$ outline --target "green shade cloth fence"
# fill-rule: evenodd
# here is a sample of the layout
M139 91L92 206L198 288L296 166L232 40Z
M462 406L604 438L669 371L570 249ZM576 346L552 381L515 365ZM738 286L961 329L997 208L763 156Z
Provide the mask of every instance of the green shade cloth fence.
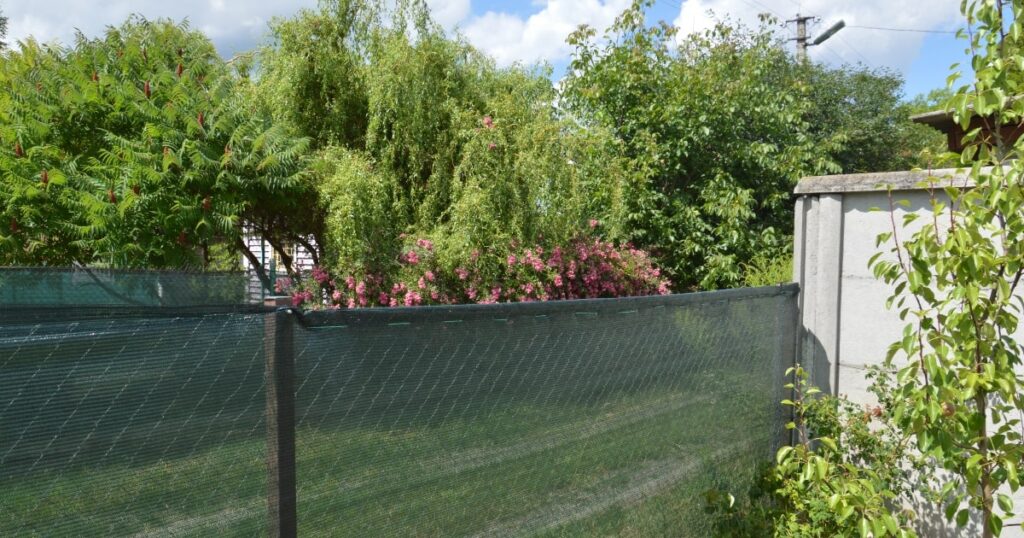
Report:
M130 301L102 298L91 277L53 270L35 272L64 286L60 294L32 280L30 270L0 270L0 536L251 536L277 533L281 523L274 507L282 488L275 477L294 475L299 536L478 536L707 535L702 493L713 486L745 491L756 469L784 440L783 371L793 363L796 334L795 285L669 296L541 303L283 313L244 304L244 277L132 273L106 273L104 285ZM268 399L280 380L271 363L286 366L292 389ZM278 452L281 438L294 445L294 466Z

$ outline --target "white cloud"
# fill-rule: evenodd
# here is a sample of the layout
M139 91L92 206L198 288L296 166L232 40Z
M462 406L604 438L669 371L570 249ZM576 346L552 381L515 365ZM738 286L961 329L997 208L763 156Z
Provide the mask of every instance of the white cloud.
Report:
M444 27L451 29L464 20L470 14L470 0L427 0L427 3L435 20Z
M187 18L192 26L206 33L225 57L254 48L268 33L268 23L274 16L290 16L300 9L316 7L317 0L72 0L15 1L0 0L0 8L9 19L7 41L14 42L32 36L43 42L58 41L66 45L73 43L76 28L89 36L99 35L106 26L121 24L131 13L138 13L150 18L171 18L177 21ZM428 0L428 4L438 22L447 28L453 27L469 15L470 0Z
M711 26L715 20L727 15L750 25L756 25L758 13L769 12L783 19L792 19L799 7L802 14L820 16L821 24L811 26L809 33L812 37L840 19L852 26L875 26L882 27L939 30L953 30L960 21L959 0L929 0L926 8L923 2L884 0L803 0L798 4L790 0L685 0L674 23L683 32L699 31ZM879 31L848 27L821 46L809 48L811 59L833 63L863 63L875 67L883 66L905 71L919 54L925 33ZM707 10L711 10L715 13L710 17Z
M538 3L541 7L540 11L526 18L507 13L490 11L471 19L463 28L466 36L472 44L495 57L499 65L508 65L517 61L529 63L543 60L556 61L567 58L572 49L564 42L569 34L582 24L587 24L601 31L612 23L617 15L628 7L630 0L549 0Z
M318 0L68 0L22 1L0 0L0 6L9 18L8 41L15 41L32 35L41 40L72 44L76 27L88 35L99 35L107 25L117 25L133 12L150 17L188 18L193 26L207 33L225 57L254 47L267 36L267 24L273 16L289 16L302 7L315 7ZM471 0L426 0L438 22L447 29L461 27L471 43L494 56L501 66L515 62L562 61L572 52L564 39L581 24L589 24L601 32L630 4L630 0L530 0L533 14L528 16L480 8L488 3L477 0L478 15L471 14ZM958 0L928 0L926 9L914 0L679 0L682 6L673 22L684 32L700 31L714 23L707 10L712 10L717 19L725 16L755 25L758 12L771 11L783 18L791 18L799 5L802 13L820 16L823 22L811 29L812 36L840 18L852 25L952 30L959 21ZM887 32L848 28L824 45L809 49L812 59L830 62L865 62L872 66L887 66L904 72L919 54L925 34Z

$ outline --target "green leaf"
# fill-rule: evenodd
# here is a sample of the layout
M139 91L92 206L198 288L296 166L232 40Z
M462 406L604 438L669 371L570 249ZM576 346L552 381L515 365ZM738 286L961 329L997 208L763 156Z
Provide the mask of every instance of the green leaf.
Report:
M996 495L998 505L1003 511L1008 513L1012 512L1013 508L1013 502L1011 497L1007 495L1003 494L998 494Z
M776 462L781 465L785 461L789 458L793 450L793 446L784 446L779 448L776 454Z

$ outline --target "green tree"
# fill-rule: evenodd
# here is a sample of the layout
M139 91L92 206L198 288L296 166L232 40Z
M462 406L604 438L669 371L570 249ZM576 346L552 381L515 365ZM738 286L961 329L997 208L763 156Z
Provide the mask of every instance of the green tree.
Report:
M922 159L922 152L927 148L934 150L937 141L943 138L939 132L929 127L911 122L909 118L920 110L920 103L913 101L905 102L902 95L903 81L899 75L887 70L845 66L836 70L816 63L808 66L806 76L808 95L811 105L804 117L811 136L828 144L835 137L839 137L840 144L830 153L842 173L854 173L905 170L918 166L927 166L927 158Z
M450 37L432 19L422 2L400 2L390 11L365 1L334 0L272 24L275 39L259 56L263 72L259 89L281 120L312 140L320 155L309 171L319 191L319 211L325 220L325 265L337 274L390 275L399 269L400 255L418 240L431 240L438 265L449 273L474 259L487 275L497 275L509 252L526 245L565 246L580 233L591 231L590 219L604 223L599 231L614 237L622 169L616 142L602 128L586 129L558 117L557 96L546 71L514 67L502 69L459 37Z
M643 16L647 2L636 0L598 40L594 31L586 26L569 37L575 51L561 97L567 109L582 125L607 127L623 145L634 176L625 183L625 230L631 240L655 253L678 288L735 286L742 282L742 265L758 254L784 255L791 218L790 192L797 178L812 173L838 170L830 157L834 141L811 138L805 118L812 108L799 69L767 26L752 30L721 25L707 32L683 38L678 46L676 29L664 23L648 27Z
M999 131L988 135L976 129L965 134L966 147L960 158L975 186L962 189L933 180L927 185L935 190L930 217L918 223L916 213L906 216L904 226L914 223L921 229L902 234L894 221L893 231L879 237L879 242L893 244L888 258L879 253L872 261L875 274L896 287L890 302L908 322L902 340L891 346L888 361L900 367L894 411L902 428L914 434L920 451L937 459L952 474L945 491L955 495L946 515L963 526L973 511L983 523L983 537L997 536L1014 505L1010 496L1000 491L1004 486L1015 492L1020 486L1019 468L1024 452L1020 418L1024 410L1024 380L1020 372L1024 348L1013 336L1019 327L1023 308L1016 291L1024 273L1024 151L1021 140L1010 143ZM1021 93L1024 23L1018 16L1024 9L1023 1L964 1L962 8L970 32L960 32L970 40L972 83L954 87L958 74L951 77L952 96L944 105L965 130L975 114L997 125L1019 125L1024 117L1024 102L1016 98Z
M8 18L3 15L2 9L0 9L0 51L4 50L7 46L4 40L7 34L8 22Z
M306 143L272 121L268 109L247 78L245 61L230 65L219 58L208 38L181 25L133 17L95 40L79 35L73 48L44 46L29 38L0 65L2 111L0 115L0 218L6 225L0 232L0 262L7 264L101 264L119 267L211 267L220 261L234 267L239 249L252 257L242 242L243 225L270 215L279 222L304 211L302 199L308 201L314 192L297 177ZM305 231L280 224L292 234Z
M932 168L950 166L955 167L959 161L955 156L948 153L947 139L945 134L933 128L920 125L915 125L922 148L914 165L921 168ZM944 110L947 103L953 95L953 91L948 88L937 88L926 93L917 95L906 103L911 115L915 115Z
M260 89L267 97L277 118L289 122L310 139L312 147L318 149L333 145L359 149L364 148L368 114L367 63L371 50L371 28L380 25L379 10L365 0L322 0L318 10L302 9L292 18L278 18L271 21L272 41L260 51L261 78Z

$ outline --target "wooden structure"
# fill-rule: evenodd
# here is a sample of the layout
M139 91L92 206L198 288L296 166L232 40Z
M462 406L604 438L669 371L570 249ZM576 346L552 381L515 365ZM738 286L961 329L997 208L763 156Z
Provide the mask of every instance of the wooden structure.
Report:
M952 113L940 110L912 116L911 121L930 126L946 134L948 150L959 153L964 149L963 138L965 133L978 128L982 129L983 136L987 138L991 136L995 129L994 120L990 117L973 116L966 131L958 123L954 121ZM999 132L1003 139L1005 144L1013 144L1024 132L1024 124L1005 124L999 127Z

